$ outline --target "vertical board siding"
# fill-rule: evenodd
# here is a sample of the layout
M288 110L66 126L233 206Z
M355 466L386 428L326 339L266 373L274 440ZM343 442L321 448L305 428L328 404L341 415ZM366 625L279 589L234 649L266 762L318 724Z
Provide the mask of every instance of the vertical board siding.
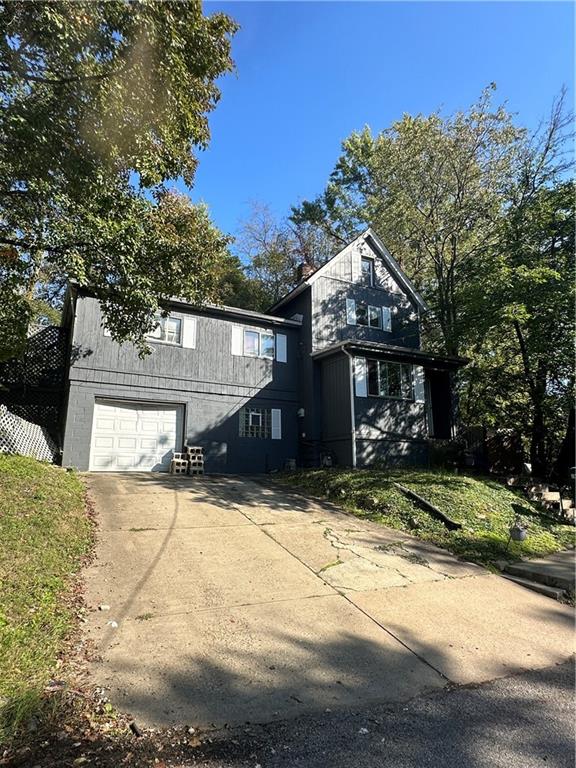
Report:
M104 335L98 301L86 296L77 300L70 372L66 431L64 443L64 464L88 469L94 403L96 398L110 398L134 402L154 402L182 405L185 413L184 436L188 443L205 446L207 472L260 472L283 468L288 458L296 458L298 443L296 411L299 403L299 328L283 328L289 365L273 360L232 355L232 323L225 319L173 312L178 317L194 319L196 325L195 348L151 343L152 353L141 360L132 344L119 345ZM239 438L239 410L246 405L276 410L275 424L281 423L281 431L275 428L275 439ZM268 328L268 324L256 325L252 321L247 327Z
M348 358L343 355L324 360L321 364L321 381L322 445L335 452L339 465L350 466L352 462L352 434L350 388L350 371Z

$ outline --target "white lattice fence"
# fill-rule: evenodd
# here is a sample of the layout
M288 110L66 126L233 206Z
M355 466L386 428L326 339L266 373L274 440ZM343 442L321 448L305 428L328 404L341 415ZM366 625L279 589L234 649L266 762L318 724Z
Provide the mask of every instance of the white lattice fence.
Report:
M4 405L0 405L0 453L10 453L29 456L46 461L55 461L57 450L56 446L45 429L11 413Z

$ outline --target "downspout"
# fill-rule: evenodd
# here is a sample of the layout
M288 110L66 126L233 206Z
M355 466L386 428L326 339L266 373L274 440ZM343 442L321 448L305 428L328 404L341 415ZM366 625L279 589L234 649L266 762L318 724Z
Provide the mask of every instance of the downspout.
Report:
M342 349L349 361L349 372L350 394L350 405L351 427L352 466L355 469L357 465L356 446L355 414L354 397L354 376L353 357L343 346Z

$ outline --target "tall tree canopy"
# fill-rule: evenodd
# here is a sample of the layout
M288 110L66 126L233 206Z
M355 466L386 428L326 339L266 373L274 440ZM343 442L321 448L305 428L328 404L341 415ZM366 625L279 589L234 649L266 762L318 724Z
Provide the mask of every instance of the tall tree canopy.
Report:
M205 209L165 190L164 182L181 176L190 186L197 165L196 150L205 148L209 140L208 115L220 99L216 79L231 69L230 40L237 25L223 13L204 16L198 0L167 3L150 0L111 0L107 2L4 2L0 4L0 300L5 330L0 338L0 356L12 353L21 341L39 289L71 278L89 287L102 299L106 321L117 340L132 339L141 345L158 306L167 296L178 295L199 302L217 297L219 265L226 263L228 240L213 227Z
M574 385L569 359L573 345L573 263L574 189L567 180L571 167L566 134L572 118L565 113L562 97L554 103L550 119L532 134L517 125L504 107L493 105L494 86L490 86L469 110L452 115L406 116L376 135L367 128L348 137L324 192L316 199L292 208L292 222L313 224L343 243L371 223L433 308L427 319L427 344L451 354L467 355L472 361L463 374L463 412L469 422L518 428L526 439L534 471L542 475L560 433Z

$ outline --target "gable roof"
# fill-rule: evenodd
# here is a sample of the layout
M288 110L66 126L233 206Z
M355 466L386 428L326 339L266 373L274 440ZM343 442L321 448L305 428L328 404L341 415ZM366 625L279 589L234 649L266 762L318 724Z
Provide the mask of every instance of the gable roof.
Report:
M317 280L327 269L330 264L363 241L381 258L396 281L423 311L427 312L429 308L421 295L397 262L384 245L373 229L369 227L330 258L322 265L304 279L293 289L275 303L267 312L273 312L294 298L305 290Z

